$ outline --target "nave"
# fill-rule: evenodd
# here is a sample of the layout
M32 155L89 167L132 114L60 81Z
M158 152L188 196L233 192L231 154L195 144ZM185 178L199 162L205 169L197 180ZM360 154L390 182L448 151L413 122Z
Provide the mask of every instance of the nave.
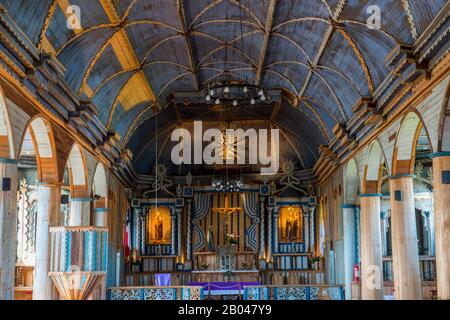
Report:
M347 0L0 0L0 300L450 300L450 209L450 3L446 0L365 1Z

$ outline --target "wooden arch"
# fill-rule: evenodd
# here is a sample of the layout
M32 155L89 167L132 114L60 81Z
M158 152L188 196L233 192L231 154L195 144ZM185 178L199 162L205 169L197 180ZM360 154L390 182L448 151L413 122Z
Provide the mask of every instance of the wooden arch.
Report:
M104 167L102 163L99 162L96 166L94 173L92 184L92 188L94 196L97 196L106 199L108 190L107 185L107 181L106 172Z
M344 196L346 204L356 204L359 188L359 181L358 166L356 161L353 157L348 163L345 168L344 185Z
M416 110L412 110L403 117L400 128L397 134L392 162L392 175L405 174L414 174L414 163L419 135L424 127L429 141L431 141L429 137L428 131L425 126L420 114Z
M84 151L79 145L75 143L72 147L66 165L68 169L70 185L70 192L72 198L86 198L89 196L88 179L87 169L86 165L86 161Z
M12 135L7 106L6 104L6 100L4 96L2 88L0 86L0 158L9 159L14 159L15 155Z
M381 189L381 180L383 163L385 158L383 150L381 145L379 141L375 139L370 145L368 151L366 164L364 168L364 173L362 185L363 193L379 193Z
M31 138L37 162L38 180L41 183L57 184L60 183L60 178L58 168L57 158L54 135L53 130L48 120L41 115L37 115L30 120L26 127L25 132L28 133ZM24 141L27 134L24 134L22 139L20 151L23 149Z
M447 86L442 107L441 112L439 123L439 129L438 148L437 152L450 152L450 81Z

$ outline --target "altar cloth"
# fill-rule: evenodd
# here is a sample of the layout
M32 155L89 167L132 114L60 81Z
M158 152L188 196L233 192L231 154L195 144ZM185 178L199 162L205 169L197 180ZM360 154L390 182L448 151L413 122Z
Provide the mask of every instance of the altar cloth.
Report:
M259 282L191 282L187 285L192 286L202 287L204 291L204 294L215 295L227 295L242 294L245 286L259 286L262 284Z
M155 282L156 286L160 287L163 286L171 286L171 274L155 274Z

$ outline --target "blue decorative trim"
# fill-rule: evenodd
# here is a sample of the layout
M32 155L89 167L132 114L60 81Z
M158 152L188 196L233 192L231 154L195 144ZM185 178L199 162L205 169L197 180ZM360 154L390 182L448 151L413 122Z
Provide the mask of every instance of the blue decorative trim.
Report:
M360 194L357 196L361 198L366 197L380 197L383 195L380 193L368 193L364 194Z
M94 200L91 198L70 198L70 201L73 202L91 202Z
M9 164L18 164L19 162L19 160L6 158L0 158L0 163Z
M446 151L441 151L443 152L436 152L432 153L422 156L421 155L421 159L423 159L430 158L430 159L442 157L450 157L450 152Z
M108 212L112 211L108 208L94 208L94 210L92 211L97 212Z
M341 209L354 209L358 207L356 204L342 204L341 207Z

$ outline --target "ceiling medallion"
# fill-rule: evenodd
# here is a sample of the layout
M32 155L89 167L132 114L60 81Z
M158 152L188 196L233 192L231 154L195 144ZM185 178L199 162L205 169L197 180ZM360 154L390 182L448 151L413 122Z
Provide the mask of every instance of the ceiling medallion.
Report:
M233 107L244 107L257 104L258 103L263 103L267 102L268 98L266 90L263 86L245 83L227 82L215 82L206 86L205 91L205 101L212 104Z

